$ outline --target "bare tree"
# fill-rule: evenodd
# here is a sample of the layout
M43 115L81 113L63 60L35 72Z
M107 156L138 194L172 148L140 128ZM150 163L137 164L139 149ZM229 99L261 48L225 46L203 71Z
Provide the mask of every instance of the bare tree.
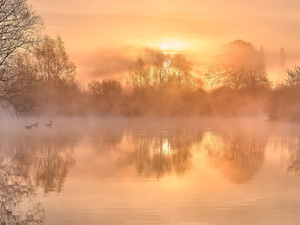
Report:
M131 67L129 74L129 83L132 88L134 92L143 92L157 90L161 91L170 90L174 90L183 92L187 92L196 90L203 85L201 83L191 75L192 68L191 63L183 54L168 55L161 52L157 52L153 55L154 61L146 63L140 56L138 59Z
M165 67L170 68L169 85L173 88L178 89L184 92L194 91L195 90L202 86L202 82L198 80L195 79L191 74L192 69L191 62L182 54L177 54L172 57L170 62L170 66ZM165 64L169 62L165 61Z
M29 5L27 0L0 0L0 107L3 109L8 110L10 105L14 106L15 110L21 110L23 105L28 100L20 98L20 92L24 90L24 86L22 83L24 80L24 76L19 77L20 74L12 72L13 63L16 55L20 49L29 49L39 41L39 34L43 26L42 18L36 14L31 5Z
M249 87L253 88L260 87L270 87L271 84L267 77L265 70L264 56L261 51L257 51L251 43L241 40L236 40L224 46L223 50L221 54L217 55L212 63L208 66L208 70L206 74L206 81L212 86L220 86L229 88L234 90L238 90L242 87Z
M37 72L36 68L32 63L32 55L28 52L23 52L22 54L16 55L9 70L5 71L5 70L1 71L3 76L7 76L8 77L7 81L2 83L1 88L1 92L6 94L0 95L0 104L2 108L7 109L11 105L14 107L16 115L20 112L27 112L31 110L33 106L33 97L36 85L36 76Z
M138 93L142 92L149 91L149 88L154 85L152 84L156 81L153 79L151 79L151 70L148 64L147 66L146 63L140 56L134 64L132 64L129 73L129 78L128 83L133 92Z
M121 95L122 93L122 88L120 82L114 79L105 79L102 81L92 80L88 85L87 87L90 94L96 97L102 96L105 95Z
M70 103L79 92L79 87L75 80L76 71L76 67L74 63L70 61L62 40L58 35L55 40L51 38L46 34L43 39L33 47L32 54L25 52L20 54L17 61L15 60L13 65L14 71L23 72L21 78L27 79L32 78L31 85L27 91L27 97L35 96L27 102L32 106L27 109L39 109L40 112L52 109L54 110L59 109L64 110L62 109L70 110L65 104Z
M74 63L70 61L62 40L60 36L57 36L56 39L51 39L51 37L45 34L43 41L35 47L34 52L36 59L38 70L38 75L39 79L43 84L47 86L52 85L57 85L60 83L69 83L74 81L76 73L76 67Z

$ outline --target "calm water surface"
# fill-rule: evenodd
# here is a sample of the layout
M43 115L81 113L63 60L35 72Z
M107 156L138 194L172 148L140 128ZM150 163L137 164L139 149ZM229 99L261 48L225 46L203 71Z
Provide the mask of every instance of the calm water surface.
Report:
M0 222L32 224L186 224L299 224L300 216L300 124L272 123L256 119L215 120L199 119L147 119L71 119L59 118L53 121L53 127L48 129L43 124L49 121L41 119L38 127L31 130L25 130L24 125L36 122L28 118L12 122L3 121L0 130Z

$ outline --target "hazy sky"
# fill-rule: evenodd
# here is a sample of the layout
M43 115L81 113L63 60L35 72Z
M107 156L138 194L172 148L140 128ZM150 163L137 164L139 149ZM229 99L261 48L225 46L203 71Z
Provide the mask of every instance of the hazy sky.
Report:
M57 34L61 36L64 41L71 60L75 62L77 66L79 80L85 82L93 78L102 77L109 72L114 73L115 67L117 72L123 71L135 56L123 46L131 45L137 48L144 46L166 50L185 51L195 59L195 65L201 63L214 49L222 44L238 39L242 39L253 43L258 49L263 45L266 55L269 77L273 79L278 79L279 67L279 52L282 46L287 56L287 66L292 67L300 60L300 0L185 0L50 0L29 0L39 14L43 17L46 27L45 33L53 37Z

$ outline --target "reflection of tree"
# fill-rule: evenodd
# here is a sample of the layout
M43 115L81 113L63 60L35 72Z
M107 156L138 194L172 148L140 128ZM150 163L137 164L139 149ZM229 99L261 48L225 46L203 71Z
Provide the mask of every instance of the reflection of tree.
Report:
M59 134L46 137L42 136L21 136L0 141L0 218L0 222L10 222L14 224L43 224L44 216L44 211L42 206L37 200L37 188L42 187L45 193L52 191L60 192L62 190L66 176L70 167L75 164L75 158L73 152L73 148L77 139L67 137Z
M285 168L286 172L290 174L294 174L295 176L299 176L300 174L300 138L298 135L299 131L296 129L292 129L292 133L288 133L285 129L284 131L284 135L283 133L275 134L270 142L273 144L272 147L273 149L277 149L282 153L280 154L281 160L280 158L281 165Z
M243 135L238 133L238 131L231 134L223 136L220 140L215 140L216 143L212 143L206 147L209 157L217 168L221 170L227 178L233 182L239 183L244 182L251 179L262 167L264 160L265 149L267 144L266 139L253 136L254 135Z
M43 224L44 216L44 212L43 208L39 202L36 202L35 195L36 197L36 187L32 183L29 177L20 170L21 168L10 162L5 164L5 161L2 157L0 167L0 222L6 224L12 223L13 224ZM26 201L27 211L25 212L20 210L22 202L24 204Z
M287 147L288 154L286 162L287 163L286 167L287 173L292 173L299 177L300 173L300 143L298 139L297 140L288 142L286 147Z
M25 137L18 140L20 141L15 140L15 144L16 154L13 162L17 165L21 167L27 166L27 170L31 175L37 187L43 187L45 193L53 191L60 192L63 187L64 181L70 167L74 166L75 162L75 157L73 152L74 142L73 138L66 138L65 136L55 135L56 136L45 137L41 137L35 140L34 138L30 137Z
M144 173L148 173L150 174L155 173L157 178L161 178L167 173L175 172L177 174L181 174L186 172L190 167L190 161L192 156L191 149L192 145L197 142L200 142L202 138L202 133L170 131L164 132L157 132L152 135L139 135L133 136L133 151L128 158L129 162L130 163L134 164L139 174Z
M64 149L64 152L54 146L49 145L41 147L38 158L35 162L35 183L37 186L44 187L44 190L46 193L52 191L60 192L62 190L65 179L68 172L69 168L75 165L75 159L73 153L73 148Z
M123 130L119 128L107 128L109 129L102 130L94 133L90 135L90 139L89 140L90 142L93 146L94 147L98 149L103 149L108 150L106 149L112 147L116 147L116 145L120 143L123 137Z

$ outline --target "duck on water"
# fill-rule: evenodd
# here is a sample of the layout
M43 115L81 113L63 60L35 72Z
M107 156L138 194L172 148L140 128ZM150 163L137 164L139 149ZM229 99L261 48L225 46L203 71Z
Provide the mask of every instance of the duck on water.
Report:
M25 126L25 129L31 129L32 127L32 125L28 126Z
M35 122L37 123L30 125L33 127L37 127L38 126L38 122Z

